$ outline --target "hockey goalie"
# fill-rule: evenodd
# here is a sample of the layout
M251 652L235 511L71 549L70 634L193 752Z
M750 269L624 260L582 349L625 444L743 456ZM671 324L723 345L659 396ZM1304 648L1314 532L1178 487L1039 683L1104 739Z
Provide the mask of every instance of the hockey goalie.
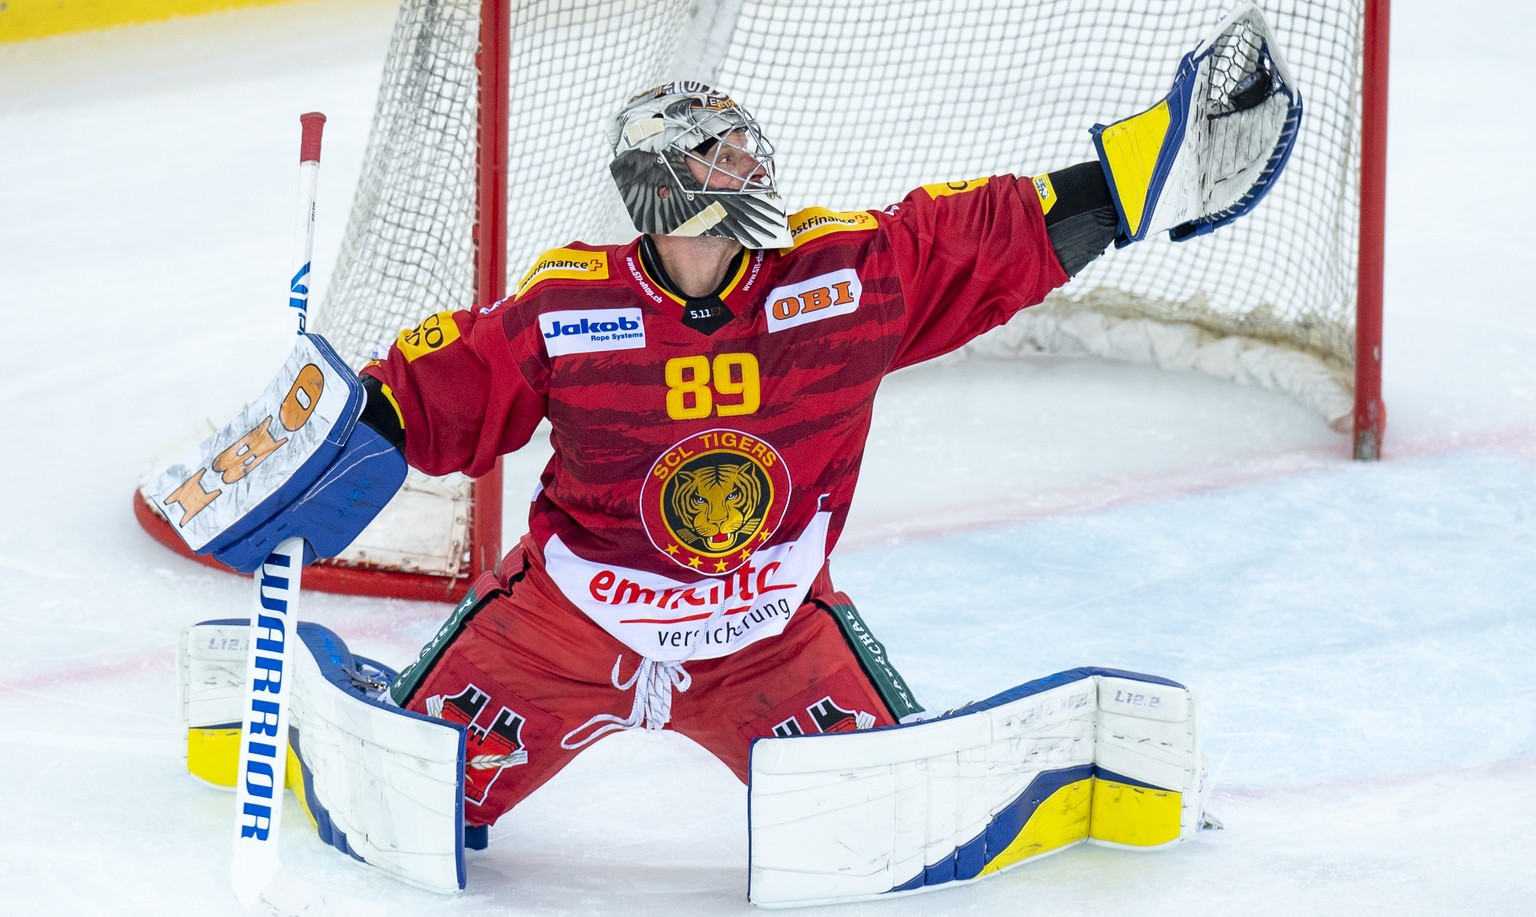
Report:
M1170 679L1093 667L1060 672L942 715L927 715L827 566L848 515L878 387L889 372L950 352L1057 289L1105 252L1163 234L1186 242L1243 216L1280 177L1300 123L1301 99L1262 15L1244 6L1179 63L1170 93L1146 111L1091 130L1095 158L1033 176L997 175L925 185L879 211L788 210L778 193L771 131L723 91L697 83L673 81L627 99L609 125L610 173L640 235L627 245L567 244L535 259L509 298L428 316L353 375L311 334L261 401L157 481L156 502L193 548L242 571L255 570L284 539L302 538L313 555L337 554L393 495L408 465L430 474L483 474L548 420L554 451L529 510L528 532L401 671L353 656L335 633L301 626L294 668L290 784L326 840L369 865L416 884L449 892L462 886L464 846L485 847L487 830L594 742L619 730L675 730L703 746L750 786L750 901L772 907L898 895L968 882L1082 842L1150 850L1192 838L1205 821L1195 697ZM223 620L190 628L180 654L189 768L214 784L234 781L245 624Z

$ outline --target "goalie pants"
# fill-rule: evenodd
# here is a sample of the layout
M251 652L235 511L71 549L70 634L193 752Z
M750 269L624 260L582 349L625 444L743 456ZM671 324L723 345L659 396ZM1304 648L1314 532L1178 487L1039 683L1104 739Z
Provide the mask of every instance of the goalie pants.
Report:
M641 657L595 624L566 600L543 570L535 544L527 539L503 561L499 577L486 574L421 657L401 674L392 691L401 707L466 724L466 823L488 826L555 775L596 737L626 717L635 706L636 686L617 687L636 674ZM844 595L834 592L825 567L783 634L756 642L722 658L684 662L685 682L670 690L670 718L663 726L687 736L712 753L745 782L751 742L758 737L847 730L891 723L919 709Z

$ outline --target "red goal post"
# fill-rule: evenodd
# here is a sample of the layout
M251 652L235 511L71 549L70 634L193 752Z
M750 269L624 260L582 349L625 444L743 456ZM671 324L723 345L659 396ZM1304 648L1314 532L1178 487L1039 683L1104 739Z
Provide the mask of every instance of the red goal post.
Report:
M1034 174L1092 158L1088 127L1141 110L1165 93L1175 64L1237 0L729 0L404 0L387 55L370 138L344 241L313 325L353 364L430 313L494 302L540 251L571 241L622 242L634 234L608 176L602 124L630 92L673 78L698 78L725 88L762 120L779 151L780 183L791 209L814 205L838 210L879 209L919 184L1005 172ZM1262 0L1307 111L1286 173L1253 214L1194 243L1148 240L1122 258L1111 252L1048 300L965 349L971 354L1082 353L1207 372L1288 392L1351 440L1356 459L1378 458L1385 424L1380 368L1389 0ZM500 469L474 482L413 480L347 555L305 573L310 588L414 598L456 598L477 571L494 568L503 546ZM173 548L180 542L138 497L135 508L145 527Z

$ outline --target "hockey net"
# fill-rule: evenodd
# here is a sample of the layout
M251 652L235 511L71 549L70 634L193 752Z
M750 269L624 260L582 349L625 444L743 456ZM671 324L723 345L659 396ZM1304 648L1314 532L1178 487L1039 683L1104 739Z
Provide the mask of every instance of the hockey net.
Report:
M1232 6L1228 0L723 0L543 0L496 7L507 26L486 48L507 63L505 271L515 280L541 251L574 240L618 243L635 235L608 177L603 122L631 92L673 78L698 78L725 89L757 115L776 144L781 189L791 210L813 205L839 210L882 208L921 184L1007 172L1033 175L1094 157L1087 128L1141 111L1166 92L1175 65ZM1285 176L1253 214L1191 245L1152 239L1130 255L1101 257L1055 296L967 348L972 353L1080 353L1200 370L1290 393L1340 430L1348 428L1354 403L1363 83L1368 5L1386 0L1267 0L1262 4L1304 97L1306 115ZM341 252L316 324L346 358L361 366L373 348L432 312L466 307L476 300L477 126L481 0L404 0L387 57L370 140ZM440 540L447 552L437 561L396 552L390 508L364 536L361 557L342 558L341 565L406 568L463 580L472 511L459 501ZM469 484L411 479L402 504L435 487L462 501Z

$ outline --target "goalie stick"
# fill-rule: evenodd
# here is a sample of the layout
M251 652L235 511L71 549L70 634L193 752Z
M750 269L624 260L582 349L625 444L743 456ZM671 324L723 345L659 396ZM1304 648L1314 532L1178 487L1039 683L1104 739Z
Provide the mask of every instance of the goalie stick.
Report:
M378 915L381 908L319 888L284 869L279 858L279 842L289 750L289 701L293 670L293 645L297 638L301 575L306 547L302 538L292 537L282 540L255 572L254 608L248 645L236 788L236 816L232 842L231 879L234 892L242 907L283 915L301 914ZM296 242L298 268L290 282L289 307L295 309L299 334L305 331L321 138L325 115L313 112L301 115L301 220Z

